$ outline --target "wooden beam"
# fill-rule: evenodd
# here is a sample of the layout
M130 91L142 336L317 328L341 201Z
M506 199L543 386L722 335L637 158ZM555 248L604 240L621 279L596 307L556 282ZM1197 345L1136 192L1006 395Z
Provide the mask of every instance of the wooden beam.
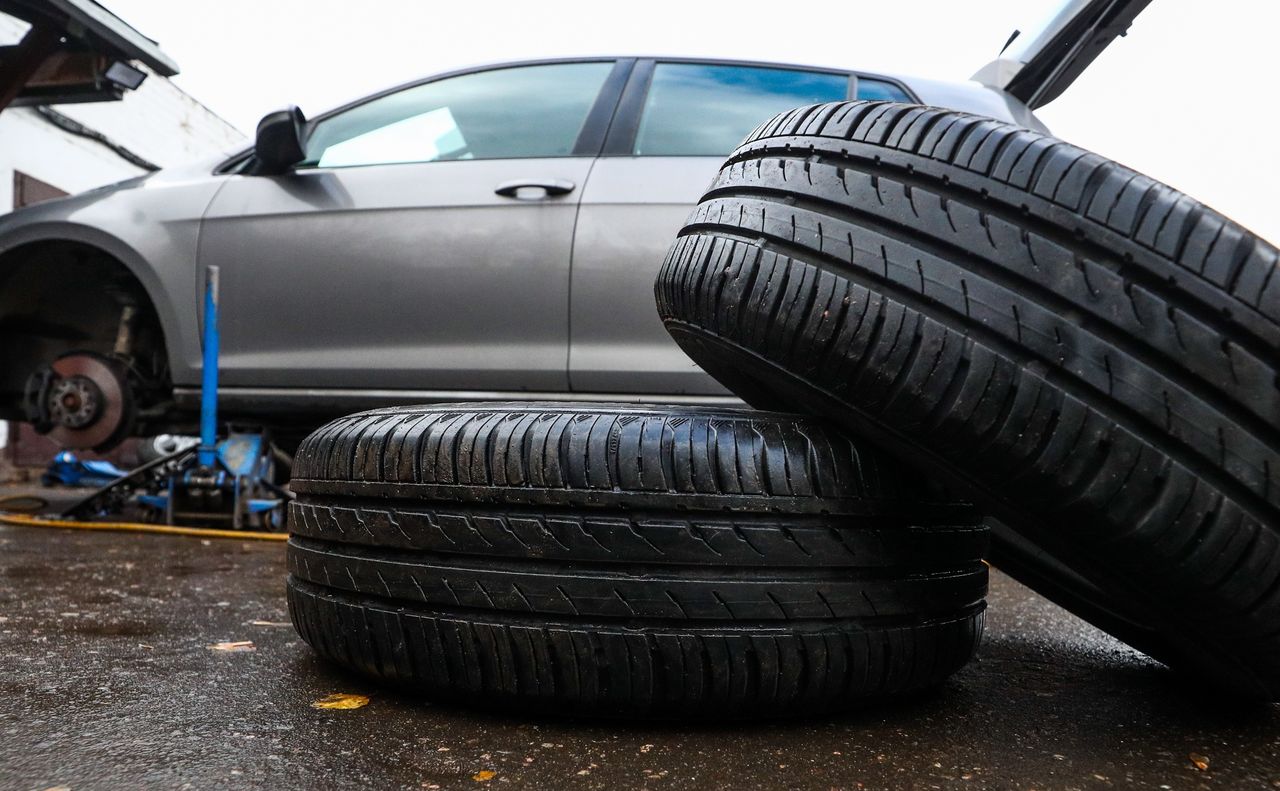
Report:
M0 72L0 113L16 98L28 82L38 71L49 56L55 52L61 40L62 34L57 28L36 25L30 28L22 40L15 49L14 55L11 59L7 58Z
M110 63L106 57L93 52L71 52L64 49L59 49L49 55L27 80L24 90L72 85L94 84L98 82ZM4 74L6 65L13 59L17 46L10 48L0 48L0 74Z

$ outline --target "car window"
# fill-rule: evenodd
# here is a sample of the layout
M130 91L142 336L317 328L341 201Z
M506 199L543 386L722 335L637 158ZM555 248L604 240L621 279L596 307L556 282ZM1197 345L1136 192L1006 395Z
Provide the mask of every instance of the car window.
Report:
M856 97L861 100L893 101L900 102L910 102L914 101L902 88L895 84L887 81L860 77L857 82Z
M658 63L655 69L642 114L634 148L635 155L666 156L724 156L733 150L752 129L776 113L798 106L846 99L848 89L848 76L784 69L720 65Z
M317 122L307 140L304 166L334 167L448 160L569 156L572 152L576 139L613 64L609 62L547 64L491 70L442 79L389 94Z

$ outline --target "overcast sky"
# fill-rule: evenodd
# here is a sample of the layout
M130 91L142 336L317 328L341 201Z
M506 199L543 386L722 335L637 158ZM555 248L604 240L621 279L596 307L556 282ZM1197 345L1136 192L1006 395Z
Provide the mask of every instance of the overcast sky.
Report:
M177 84L250 135L261 114L292 102L311 115L379 88L460 66L502 60L589 54L668 54L772 60L877 70L962 81L995 56L1013 29L1036 21L1052 0L900 0L874 3L868 0L710 3L658 0L632 4L562 0L481 0L465 3L389 0L101 0L113 11L159 43L182 67ZM1280 241L1276 194L1280 168L1277 42L1280 5L1272 0L1155 0L1129 31L1062 97L1037 113L1058 136L1110 156L1188 192L1274 241Z

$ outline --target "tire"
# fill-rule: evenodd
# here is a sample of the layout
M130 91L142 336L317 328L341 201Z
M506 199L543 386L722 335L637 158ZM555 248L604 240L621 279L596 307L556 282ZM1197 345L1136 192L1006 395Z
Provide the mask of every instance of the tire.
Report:
M439 698L555 712L601 715L722 717L795 714L847 708L861 701L934 687L971 658L981 636L987 573L981 559L988 535L973 507L938 500L919 476L809 419L734 409L536 404L445 405L369 411L333 422L306 438L296 456L290 524L288 601L295 628L322 656L350 670Z
M1239 695L1273 701L1280 697L1280 411L1280 287L1276 249L1205 206L1130 169L1043 134L962 113L902 104L853 102L799 108L762 124L729 158L671 249L656 283L659 312L675 340L706 370L754 406L809 411L835 420L954 486L997 516L992 562L1162 661Z

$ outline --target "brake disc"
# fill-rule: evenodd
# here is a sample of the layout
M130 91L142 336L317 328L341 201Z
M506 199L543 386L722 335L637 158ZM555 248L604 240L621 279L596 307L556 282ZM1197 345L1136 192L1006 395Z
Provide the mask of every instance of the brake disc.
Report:
M121 366L110 359L94 353L79 352L62 356L53 362L51 367L57 376L49 385L44 394L44 411L52 425L47 435L64 448L105 450L115 446L126 437L134 417L134 405L125 374Z

